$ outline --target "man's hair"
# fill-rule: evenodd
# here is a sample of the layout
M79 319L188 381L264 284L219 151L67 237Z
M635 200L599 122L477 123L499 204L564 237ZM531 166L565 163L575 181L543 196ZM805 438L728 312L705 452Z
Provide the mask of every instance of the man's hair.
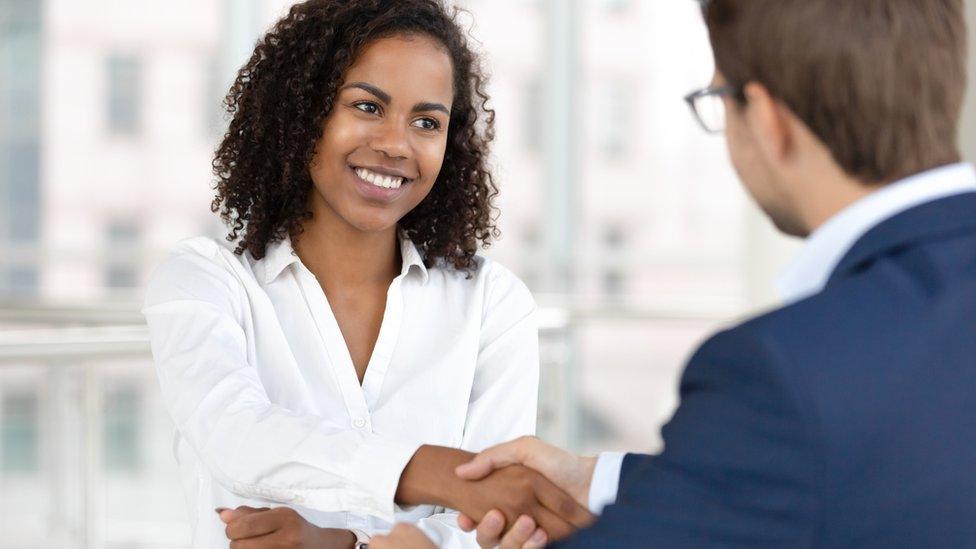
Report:
M966 83L966 33L962 0L713 0L702 4L718 70L731 85L742 86L753 81L763 85L813 131L848 174L868 183L890 182L930 168L958 161L958 125Z

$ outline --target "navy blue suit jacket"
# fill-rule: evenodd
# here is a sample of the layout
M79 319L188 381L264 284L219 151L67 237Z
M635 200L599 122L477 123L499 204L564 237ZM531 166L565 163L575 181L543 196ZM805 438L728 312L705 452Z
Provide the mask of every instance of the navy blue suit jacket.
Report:
M868 232L846 254L821 293L713 336L692 356L681 381L681 405L662 432L666 448L657 456L629 454L624 461L617 503L607 507L598 522L560 547L779 547L976 548L976 193L968 193L923 204L886 220Z

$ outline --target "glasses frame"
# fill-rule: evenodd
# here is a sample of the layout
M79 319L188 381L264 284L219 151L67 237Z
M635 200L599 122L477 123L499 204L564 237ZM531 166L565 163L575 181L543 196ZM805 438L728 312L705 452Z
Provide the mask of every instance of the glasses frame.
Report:
M710 86L691 92L684 97L684 101L687 103L700 127L707 133L712 134L718 134L724 131L724 126L718 129L709 127L700 113L697 106L699 100L708 97L718 97L727 96L732 97L740 101L744 101L745 97L741 86L727 85Z

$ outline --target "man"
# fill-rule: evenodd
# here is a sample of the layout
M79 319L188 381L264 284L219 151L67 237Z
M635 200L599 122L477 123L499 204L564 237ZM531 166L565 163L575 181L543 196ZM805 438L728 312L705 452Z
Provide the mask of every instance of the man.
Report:
M713 0L702 5L717 65L713 85L689 97L707 130L724 130L734 166L750 194L782 232L808 238L803 251L781 280L788 305L711 337L691 358L681 382L681 404L662 434L666 445L660 455L578 457L528 437L487 450L457 473L472 479L515 462L535 468L601 517L559 547L976 547L976 409L971 402L976 391L976 176L971 166L958 163L957 130L965 84L965 35L962 0ZM535 547L545 539L528 516L510 524L493 511L478 526L478 539L484 546ZM375 539L375 547L425 546L410 527L399 527L390 538ZM725 128L705 116L707 103L718 98L725 104Z

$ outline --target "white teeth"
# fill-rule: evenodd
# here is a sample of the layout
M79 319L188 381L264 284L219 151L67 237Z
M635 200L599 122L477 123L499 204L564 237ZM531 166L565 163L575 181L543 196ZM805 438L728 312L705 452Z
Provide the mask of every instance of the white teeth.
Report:
M389 176L385 176L371 171L364 168L359 168L354 171L360 178L376 186L392 189L396 189L400 187L404 180L404 178Z

